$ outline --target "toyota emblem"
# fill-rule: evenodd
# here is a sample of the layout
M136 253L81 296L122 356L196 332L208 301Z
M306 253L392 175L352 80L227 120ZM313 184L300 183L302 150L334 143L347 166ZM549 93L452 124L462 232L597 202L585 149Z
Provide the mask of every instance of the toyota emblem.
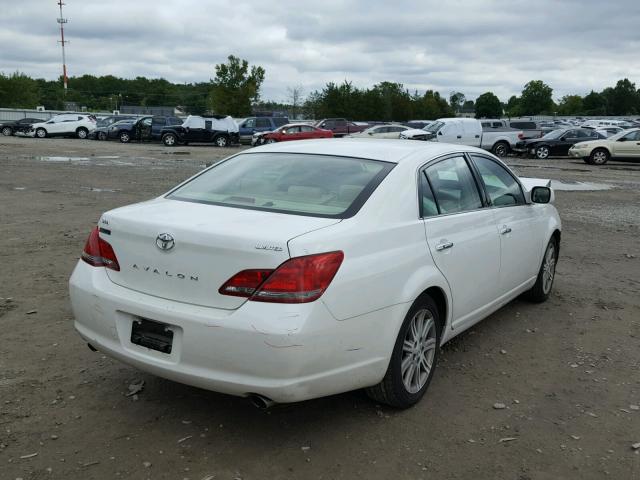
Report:
M169 251L174 247L175 243L173 236L167 233L162 233L157 236L156 240L156 244L159 249L165 251Z

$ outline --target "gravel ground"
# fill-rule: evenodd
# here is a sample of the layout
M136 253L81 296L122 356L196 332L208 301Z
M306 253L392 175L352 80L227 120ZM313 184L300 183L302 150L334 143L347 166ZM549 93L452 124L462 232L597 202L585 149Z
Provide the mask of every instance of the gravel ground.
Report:
M592 182L587 191L557 190L555 200L564 224L560 261L553 295L547 303L535 306L518 299L445 346L431 389L421 403L408 411L396 411L370 402L361 391L262 411L251 406L247 400L196 389L149 375L89 350L73 329L66 284L89 231L104 210L156 196L214 161L238 150L195 146L166 149L160 145L54 139L38 140L0 136L0 327L0 479L95 479L116 478L189 479L342 478L419 479L636 479L640 478L640 451L631 447L640 440L640 163L614 162L599 168L563 158L542 161L513 158L508 160L521 175L555 179L559 188L586 188L578 182ZM129 385L144 380L144 389L135 396L127 396Z

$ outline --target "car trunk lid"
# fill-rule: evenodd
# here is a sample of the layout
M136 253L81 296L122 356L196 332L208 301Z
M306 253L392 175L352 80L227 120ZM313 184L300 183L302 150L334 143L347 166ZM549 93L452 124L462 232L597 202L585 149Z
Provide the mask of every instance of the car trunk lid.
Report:
M301 216L164 199L160 199L109 211L100 219L101 237L113 246L121 271L106 270L110 280L121 286L159 297L191 304L227 309L237 309L247 299L221 294L217 290L231 277L244 269L273 269L289 258L287 242L296 236L337 223L338 219Z

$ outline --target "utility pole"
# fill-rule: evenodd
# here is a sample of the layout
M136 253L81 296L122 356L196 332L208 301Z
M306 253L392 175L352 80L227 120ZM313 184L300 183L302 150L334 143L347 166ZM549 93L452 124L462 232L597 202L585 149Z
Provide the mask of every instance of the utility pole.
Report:
M62 0L58 0L58 4L60 9L60 16L57 20L60 26L61 39L57 42L61 44L62 50L63 76L64 94L66 97L67 89L67 74L66 65L65 48L65 44L70 42L64 40L64 25L68 20L63 17L63 5L65 5Z

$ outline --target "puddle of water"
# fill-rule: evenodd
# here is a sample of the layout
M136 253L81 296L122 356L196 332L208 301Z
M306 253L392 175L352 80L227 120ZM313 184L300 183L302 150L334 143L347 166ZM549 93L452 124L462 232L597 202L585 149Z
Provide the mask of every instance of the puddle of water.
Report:
M120 156L114 155L105 155L101 156L96 156L93 158L104 159L116 159L120 158Z
M41 161L52 162L64 162L83 161L87 161L90 159L87 157L80 157L60 156L42 156L38 157L35 157Z
M562 180L551 180L551 186L554 190L561 191L593 191L608 190L612 188L612 186L606 184L587 182L574 181Z
M14 190L20 190L18 191L26 190L26 187L14 187Z
M114 189L101 188L89 187L80 187L81 189L90 191L95 192L104 192L115 193L119 191L120 190Z

